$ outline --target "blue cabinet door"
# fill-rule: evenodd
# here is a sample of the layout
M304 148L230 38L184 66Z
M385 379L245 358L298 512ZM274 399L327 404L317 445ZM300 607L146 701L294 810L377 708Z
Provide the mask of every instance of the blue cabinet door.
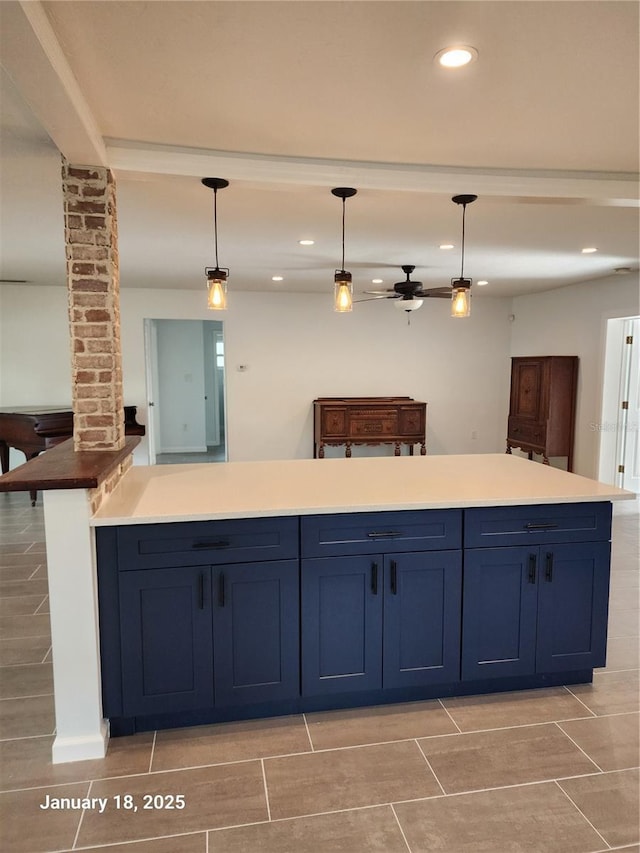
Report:
M210 570L207 566L123 572L120 577L121 662L122 668L123 716L131 716L187 710L213 706Z
M374 555L304 559L301 565L302 695L309 696L377 689L382 688L382 624L383 572L382 558Z
M592 542L574 545L556 545L540 548L540 563L538 605L537 651L537 671L552 672L588 669L605 666L606 647L610 553L610 542Z
M384 621L383 636L383 687L396 688L460 681L460 641L462 562L461 550L387 555L385 559Z
M468 550L465 554L463 604L462 655L462 680L469 680L530 674L536 670L536 626L538 581L538 547L505 547Z
M299 576L297 559L221 566L213 569L213 622L215 706L240 705L299 697Z

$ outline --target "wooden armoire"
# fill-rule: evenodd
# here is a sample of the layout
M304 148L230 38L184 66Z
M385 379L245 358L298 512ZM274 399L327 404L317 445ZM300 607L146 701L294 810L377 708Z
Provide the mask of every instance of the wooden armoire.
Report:
M549 457L567 457L567 470L572 472L578 366L578 356L541 356L537 357L512 357L510 405L506 452L511 453L511 448L518 448L528 453L530 460L536 453L542 455L544 464L549 464Z

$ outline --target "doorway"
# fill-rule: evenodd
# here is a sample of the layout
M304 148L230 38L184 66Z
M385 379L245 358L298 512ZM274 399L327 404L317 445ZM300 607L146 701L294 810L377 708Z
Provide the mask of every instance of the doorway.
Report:
M218 321L146 319L145 324L145 347L147 396L149 409L148 428L149 464L204 463L226 461L227 457L223 322Z

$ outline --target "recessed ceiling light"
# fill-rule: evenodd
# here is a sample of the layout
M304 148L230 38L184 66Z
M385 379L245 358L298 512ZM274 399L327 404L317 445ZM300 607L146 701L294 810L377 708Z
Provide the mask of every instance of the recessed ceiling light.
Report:
M476 282L477 286L483 286L488 285L489 282L486 280L480 280Z
M372 279L372 283L375 284L381 284L383 283L383 279L379 278L374 278L376 279Z
M465 66L475 61L478 57L478 53L476 49L470 46L461 45L444 48L436 54L435 59L440 65L446 68L456 68Z
M580 251L584 254L594 253L598 251L599 250L595 247L586 247Z
M449 250L454 248L454 245L452 244L441 244L439 247L440 249L445 250Z
M272 276L272 281L277 282L283 281L283 277L278 275L274 275L276 276Z
M315 240L307 239L303 239L298 241L299 245L304 246L309 246L314 245Z

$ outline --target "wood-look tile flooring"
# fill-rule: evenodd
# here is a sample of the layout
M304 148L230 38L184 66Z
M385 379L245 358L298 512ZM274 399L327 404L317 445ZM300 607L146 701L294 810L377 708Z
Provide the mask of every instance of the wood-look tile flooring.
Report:
M639 620L638 505L631 502L615 506L608 664L586 685L305 715L142 734L111 741L107 758L53 766L50 759L54 722L45 545L41 506L31 507L26 494L0 495L0 849L4 853L46 853L87 849L115 853L468 853L591 853L614 850L639 853ZM107 809L42 810L46 798L107 798ZM178 795L184 796L185 809L143 809L145 794L151 804ZM128 794L138 810L123 808Z

